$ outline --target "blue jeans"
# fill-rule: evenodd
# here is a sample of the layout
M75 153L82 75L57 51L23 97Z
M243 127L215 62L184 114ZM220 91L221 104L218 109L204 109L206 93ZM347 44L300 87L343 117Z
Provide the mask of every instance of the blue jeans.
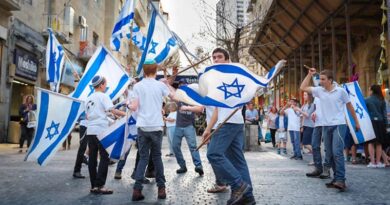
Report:
M319 126L314 128L313 132L311 146L312 144L313 161L316 168L318 170L322 172L323 170L322 162L321 149L322 130L324 128L321 126Z
M238 124L226 123L213 135L210 141L207 153L207 157L216 175L225 181L230 185L232 190L237 190L240 186L243 181L251 186L248 196L252 196L252 184L246 160L243 153L244 133L243 124Z
M167 127L167 131L168 139L169 144L170 154L173 154L174 152L173 147L173 143L172 143L175 131L175 128L177 127L173 126L171 127Z
M344 149L344 139L347 127L346 125L337 125L335 126L324 126L323 131L325 150L325 160L330 163L326 165L327 164L323 164L329 168L330 168L330 164L333 170L334 174L334 181L343 182L345 181L345 164L343 151Z
M196 150L197 147L196 142L196 134L194 126L190 125L191 126L183 127L177 127L176 125L175 133L172 142L173 149L177 162L178 163L180 167L186 167L186 163L183 156L181 149L182 138L185 137L190 151L191 153L192 159L195 166L196 167L202 167L199 151Z
M151 152L152 160L154 164L156 173L156 182L158 187L165 187L165 182L166 182L164 174L164 169L162 160L161 155L161 149L163 133L162 131L145 132L138 128L138 150L140 157L139 163L138 163L135 175L135 179L136 181L133 188L135 189L142 190L143 186L142 185L142 181L144 178L146 166L148 165L149 159L149 151Z
M293 145L294 156L297 157L302 157L300 143L300 132L298 131L289 131L289 133L292 145Z
M127 158L130 152L130 148L129 151L125 153L124 159L119 160L117 166L116 171L117 173L121 173L126 163Z

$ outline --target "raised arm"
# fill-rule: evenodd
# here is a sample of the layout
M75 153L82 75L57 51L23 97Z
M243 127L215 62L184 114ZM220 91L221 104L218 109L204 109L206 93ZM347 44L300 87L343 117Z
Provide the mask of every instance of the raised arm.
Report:
M316 69L314 68L310 68L307 75L303 81L302 82L300 88L301 90L308 93L312 93L312 87L310 85L311 80L313 76L316 72Z

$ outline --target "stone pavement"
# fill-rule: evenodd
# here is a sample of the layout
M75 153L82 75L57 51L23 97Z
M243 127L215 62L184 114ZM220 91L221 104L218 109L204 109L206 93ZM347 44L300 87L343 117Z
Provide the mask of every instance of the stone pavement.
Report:
M134 165L135 155L135 149L131 151L129 158L125 167L122 180L113 180L116 165L110 166L107 181L107 187L114 189L114 194L106 196L100 195L93 195L89 193L90 184L89 179L73 179L72 174L76 153L78 135L74 133L72 149L67 151L59 151L53 159L47 166L42 167L32 162L23 162L24 154L17 153L17 145L0 144L0 204L8 205L49 204L71 204L75 205L96 204L174 204L182 205L193 204L206 205L225 204L230 195L229 193L217 194L209 194L205 191L215 180L210 166L207 161L205 147L200 151L206 176L200 177L194 171L186 143L182 144L189 171L182 175L177 175L174 171L178 168L175 157L163 157L167 182L167 200L157 200L157 189L153 179L151 184L145 186L143 191L146 196L146 200L137 203L131 202L131 197L133 182L130 175ZM277 155L268 145L259 152L245 152L251 174L254 188L254 193L258 204L386 204L390 204L390 169L369 169L362 165L347 165L347 183L349 188L347 192L341 193L333 189L327 189L324 184L329 180L312 179L305 177L305 173L311 169L307 164L312 156L306 155L304 161L290 160L286 157ZM164 137L163 156L168 152L166 137ZM82 173L88 177L87 167L83 164Z

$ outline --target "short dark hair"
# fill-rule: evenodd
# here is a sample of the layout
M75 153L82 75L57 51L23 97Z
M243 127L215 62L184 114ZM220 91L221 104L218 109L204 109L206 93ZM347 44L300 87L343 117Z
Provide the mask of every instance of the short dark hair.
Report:
M225 60L229 60L230 58L228 51L222 48L218 47L219 48L215 48L212 53L213 54L218 53L222 53L224 55L225 59Z
M320 75L324 75L329 79L333 81L334 80L334 76L332 71L331 70L327 70L327 69L322 71L321 70Z
M375 85L371 85L370 90L371 90L373 95L377 96L380 100L384 100L384 98L381 87L380 85L374 84Z

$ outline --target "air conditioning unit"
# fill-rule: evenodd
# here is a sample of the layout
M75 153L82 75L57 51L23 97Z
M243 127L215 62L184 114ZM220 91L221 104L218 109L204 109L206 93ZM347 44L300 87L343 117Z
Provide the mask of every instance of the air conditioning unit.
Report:
M71 33L69 34L73 34L74 30L74 10L71 6L67 6L65 7L64 18L64 29L65 31Z
M87 26L86 18L83 16L79 16L79 23L81 27L86 28Z

